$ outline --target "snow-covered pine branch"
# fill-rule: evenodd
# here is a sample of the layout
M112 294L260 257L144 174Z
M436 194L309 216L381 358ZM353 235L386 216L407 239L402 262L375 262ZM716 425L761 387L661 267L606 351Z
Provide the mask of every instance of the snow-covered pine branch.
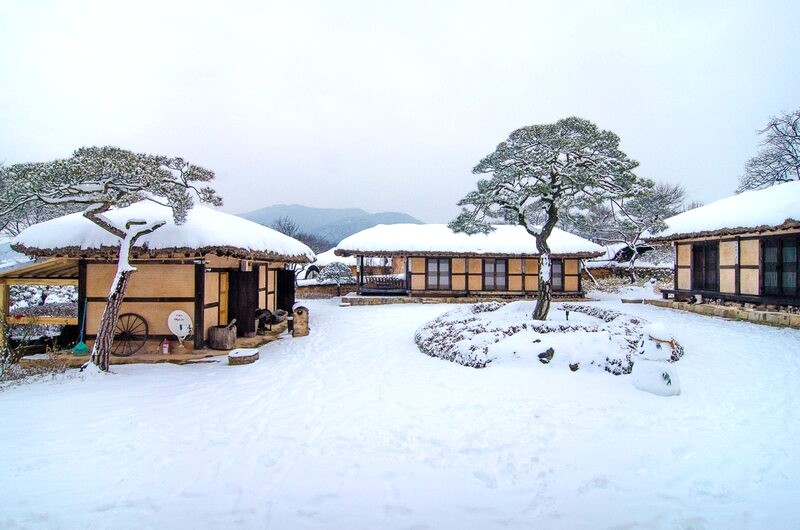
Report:
M558 222L561 210L578 208L615 197L632 196L648 183L637 177L633 171L639 164L619 149L619 138L612 132L599 129L593 122L576 117L569 117L553 124L535 125L517 129L491 153L480 160L473 170L474 174L490 174L491 178L478 180L477 190L469 193L458 203L463 209L449 226L454 230L470 233L491 231L490 219L499 219L524 226L529 233L535 236L541 263L537 306L534 315L535 319L546 319L550 303L550 251L547 240Z

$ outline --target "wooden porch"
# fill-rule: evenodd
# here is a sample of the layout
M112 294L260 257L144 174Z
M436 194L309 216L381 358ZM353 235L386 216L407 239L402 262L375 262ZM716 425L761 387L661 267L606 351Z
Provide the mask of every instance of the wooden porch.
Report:
M206 348L194 350L191 345L191 341L186 341L183 349L177 348L175 352L168 354L161 353L159 341L150 341L139 351L128 357L110 355L110 365L171 363L181 365L201 362L220 362L211 358L225 356L231 351ZM67 368L78 368L85 364L90 358L90 354L76 355L70 350L61 350L51 355L45 354L36 354L23 357L18 364L24 368L55 362L64 363ZM283 322L272 326L272 330L268 330L265 335L257 335L253 337L238 337L233 348L257 348L274 341L279 340L279 335L286 329L287 323Z

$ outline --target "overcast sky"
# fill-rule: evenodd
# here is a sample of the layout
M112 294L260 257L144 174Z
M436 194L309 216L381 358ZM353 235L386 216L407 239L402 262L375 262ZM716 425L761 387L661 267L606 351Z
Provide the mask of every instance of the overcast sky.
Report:
M312 2L110 2L0 1L0 160L7 164L67 157L79 145L114 145L133 150L182 156L217 173L215 186L225 199L225 211L238 213L277 203L403 211L429 222L446 222L457 213L456 201L475 186L471 168L514 129L577 114L619 134L624 152L641 163L638 174L657 180L683 183L692 198L706 202L732 194L745 161L757 151L758 130L771 115L800 108L800 2L655 2Z

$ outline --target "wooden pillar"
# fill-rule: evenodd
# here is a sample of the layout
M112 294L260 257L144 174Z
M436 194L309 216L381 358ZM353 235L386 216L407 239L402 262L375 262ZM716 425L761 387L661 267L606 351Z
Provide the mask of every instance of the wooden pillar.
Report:
M194 348L197 350L204 348L205 344L204 306L205 302L205 263L202 259L195 261L195 290L194 313Z
M674 242L672 243L675 259L674 257L673 278L673 290L677 291L678 287L679 259L679 248L678 243Z
M361 290L363 285L363 276L364 260L364 256L359 254L358 259L359 278L358 281L358 294L361 294Z
M735 278L735 294L741 294L741 265L740 267L741 259L741 237L737 236L735 241L736 247L735 266L734 270Z
M84 336L85 334L86 324L84 315L85 307L87 304L87 264L86 260L79 260L78 265L78 295L77 306L78 310L79 326L81 330L84 330Z
M2 317L4 321L0 327L0 349L5 345L6 338L5 335L6 324L5 322L8 317L9 307L8 285L5 280L0 280L0 309L2 312Z

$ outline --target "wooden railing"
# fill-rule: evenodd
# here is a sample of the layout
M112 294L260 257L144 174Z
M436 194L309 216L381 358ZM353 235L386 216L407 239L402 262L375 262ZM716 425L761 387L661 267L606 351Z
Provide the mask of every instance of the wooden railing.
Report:
M364 276L361 288L366 289L380 291L395 291L404 290L407 288L405 279L394 275L375 275L371 276Z

